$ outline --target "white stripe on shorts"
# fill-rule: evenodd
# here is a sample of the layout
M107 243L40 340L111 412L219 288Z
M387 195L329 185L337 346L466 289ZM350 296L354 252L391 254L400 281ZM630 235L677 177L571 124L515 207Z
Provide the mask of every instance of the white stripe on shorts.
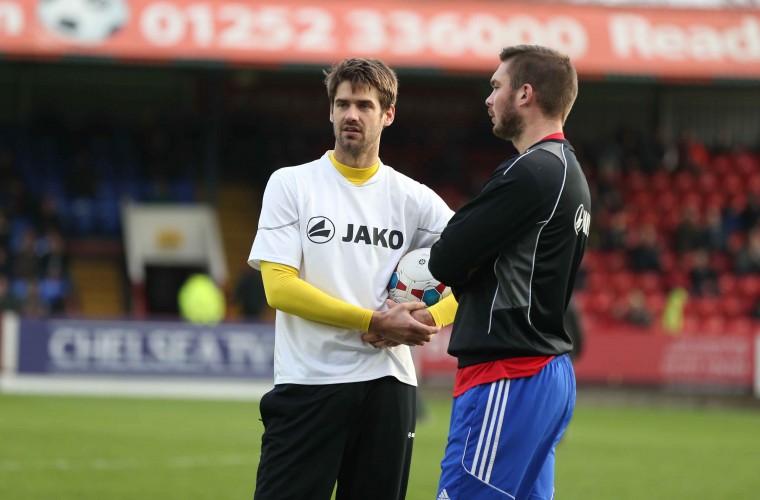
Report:
M497 450L506 408L510 383L510 379L502 379L492 383L479 437L471 470L473 475L488 484L496 457Z

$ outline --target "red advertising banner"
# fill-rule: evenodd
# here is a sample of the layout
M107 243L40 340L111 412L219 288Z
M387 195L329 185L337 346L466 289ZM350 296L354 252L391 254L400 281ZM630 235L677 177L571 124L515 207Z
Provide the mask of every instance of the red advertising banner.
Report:
M405 2L392 0L360 6L343 0L321 1L273 0L265 3L255 0L103 0L97 3L75 0L0 0L0 53L16 57L37 57L88 56L147 62L196 61L222 61L232 64L274 65L293 64L327 64L351 55L380 57L395 67L437 68L442 70L492 72L497 64L501 47L525 42L555 47L572 57L581 75L588 77L611 75L650 76L669 78L717 78L760 79L760 10L698 10L631 8L501 2Z
M633 329L626 331L609 332L591 331L587 332L582 355L574 363L578 383L597 383L659 385L674 385L720 387L749 391L753 387L756 356L760 356L760 334L757 338L759 352L755 353L755 337L743 335L694 335L679 337L638 332ZM451 328L445 328L428 345L415 351L422 379L441 378L453 379L456 368L456 359L446 354Z
M749 390L753 387L754 361L754 338L746 335L699 335L676 337L627 332L611 333L596 332L587 339L583 355L574 363L578 382L595 382L633 384L674 384L700 386L722 386Z

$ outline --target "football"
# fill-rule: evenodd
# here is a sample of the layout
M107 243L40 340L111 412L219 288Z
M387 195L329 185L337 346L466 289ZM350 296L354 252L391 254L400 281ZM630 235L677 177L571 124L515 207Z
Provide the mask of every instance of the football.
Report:
M129 15L129 7L126 0L38 0L37 15L42 25L51 33L64 38L74 43L85 45L94 45L104 41L127 24Z
M432 306L451 293L451 289L434 278L428 268L428 264L430 253L430 248L421 248L405 254L401 259L391 277L388 287L390 299L399 303L422 301L428 306Z

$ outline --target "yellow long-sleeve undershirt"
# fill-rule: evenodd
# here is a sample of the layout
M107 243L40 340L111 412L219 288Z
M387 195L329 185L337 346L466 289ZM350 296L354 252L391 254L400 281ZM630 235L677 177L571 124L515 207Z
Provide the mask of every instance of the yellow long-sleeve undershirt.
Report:
M331 296L298 277L298 270L290 266L265 261L261 261L261 270L267 301L271 307L309 320L362 331L368 330L373 311L354 305ZM428 309L437 325L446 325L452 323L458 306L455 298L451 295Z
M271 262L261 261L261 270L267 301L271 307L306 319L336 326L364 331L368 330L373 311L334 298L298 277L298 270L290 266ZM352 168L337 161L331 150L328 155L335 168L350 182L355 185L361 185L372 177L378 170L379 163L365 169ZM447 325L453 322L458 305L455 298L451 295L428 309L437 325Z

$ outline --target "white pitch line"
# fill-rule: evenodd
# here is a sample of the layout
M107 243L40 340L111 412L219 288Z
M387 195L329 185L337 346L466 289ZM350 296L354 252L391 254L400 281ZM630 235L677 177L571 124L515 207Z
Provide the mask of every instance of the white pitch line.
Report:
M168 469L177 469L215 467L253 466L258 462L253 457L240 455L229 455L231 456L207 457L195 456L173 457L157 461L150 461L131 459L110 459L98 458L77 460L73 459L58 458L45 460L8 460L0 461L0 473L8 472L43 471L80 471L95 470L102 471L111 470L115 471L162 467Z

